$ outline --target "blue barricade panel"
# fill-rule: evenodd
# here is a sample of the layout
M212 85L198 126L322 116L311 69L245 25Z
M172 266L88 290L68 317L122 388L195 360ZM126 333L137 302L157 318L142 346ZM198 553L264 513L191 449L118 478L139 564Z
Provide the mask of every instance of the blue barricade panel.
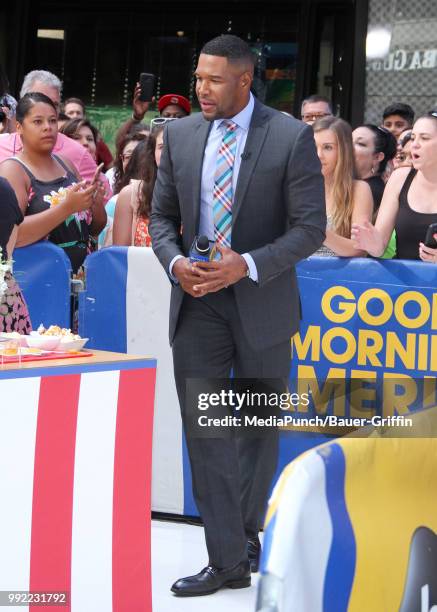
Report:
M13 254L14 264L14 275L22 290L29 309L32 324L35 330L41 322L45 327L55 324L65 328L70 328L70 289L71 267L70 261L62 249L47 241L42 241L32 245L15 249Z
M88 347L103 350L127 353L126 338L127 323L126 318L126 287L128 270L127 261L127 247L111 247L97 252L87 257L85 262L86 278L86 290L79 295L79 332L81 336L89 338Z

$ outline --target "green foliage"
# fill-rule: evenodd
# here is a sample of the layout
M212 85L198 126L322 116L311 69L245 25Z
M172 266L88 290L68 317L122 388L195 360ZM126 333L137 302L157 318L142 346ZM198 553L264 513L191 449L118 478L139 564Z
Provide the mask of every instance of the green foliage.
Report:
M110 149L113 155L115 154L115 137L118 130L123 123L132 117L132 109L119 106L105 106L103 107L87 107L87 117L91 122L99 131L103 139ZM150 120L158 115L156 111L149 111L146 115L143 121L147 126L150 126Z

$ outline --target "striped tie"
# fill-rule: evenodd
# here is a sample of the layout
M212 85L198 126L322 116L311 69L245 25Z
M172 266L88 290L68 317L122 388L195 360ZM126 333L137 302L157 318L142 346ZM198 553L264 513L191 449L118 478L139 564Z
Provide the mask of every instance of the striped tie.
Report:
M220 147L218 153L216 168L214 179L213 202L214 232L214 238L217 243L227 247L231 247L232 215L233 191L232 182L233 169L237 144L236 135L236 131L237 125L229 120L224 120L220 125L225 126L226 130Z

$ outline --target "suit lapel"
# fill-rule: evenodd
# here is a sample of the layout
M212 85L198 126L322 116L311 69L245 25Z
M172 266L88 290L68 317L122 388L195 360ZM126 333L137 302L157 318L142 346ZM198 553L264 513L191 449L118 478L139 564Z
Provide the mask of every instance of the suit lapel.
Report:
M200 213L200 197L202 173L203 161L206 144L212 124L212 122L207 121L202 118L198 125L194 136L194 140L192 149L187 151L187 155L192 157L192 179L193 193L193 209L194 231L197 233Z
M264 107L259 102L255 101L255 105L244 150L243 157L248 155L248 159L242 159L240 167L234 200L232 210L233 225L235 221L245 196L249 183L268 131L267 115L264 111Z

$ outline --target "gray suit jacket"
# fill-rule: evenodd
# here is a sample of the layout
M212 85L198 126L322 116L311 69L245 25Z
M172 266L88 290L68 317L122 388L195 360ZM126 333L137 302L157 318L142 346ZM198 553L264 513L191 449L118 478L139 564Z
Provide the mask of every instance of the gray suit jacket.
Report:
M273 346L289 338L298 330L300 317L300 303L294 266L300 260L312 254L324 242L326 223L324 185L311 127L261 104L256 101L240 168L233 206L232 237L232 249L240 254L247 252L253 257L258 273L258 284L245 277L234 285L235 298L245 333L250 344L257 350ZM178 254L187 256L198 229L200 208L200 192L203 156L211 124L200 113L169 123L165 131L164 140L165 144L154 190L149 230L154 250L167 274L171 260ZM170 344L174 337L184 293L177 284L173 284L170 308Z

